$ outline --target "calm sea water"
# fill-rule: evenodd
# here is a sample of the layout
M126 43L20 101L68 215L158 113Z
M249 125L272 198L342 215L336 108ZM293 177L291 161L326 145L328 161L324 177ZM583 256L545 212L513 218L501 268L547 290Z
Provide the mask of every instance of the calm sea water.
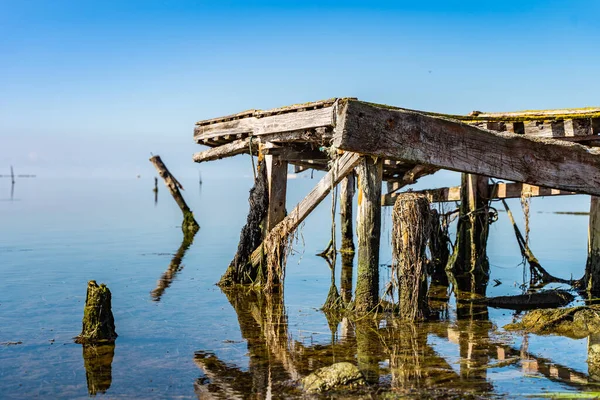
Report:
M152 177L127 180L55 180L40 178L18 180L12 196L9 180L0 181L0 398L85 398L92 392L112 398L286 397L298 395L284 382L302 376L315 368L347 359L366 371L374 391L418 394L427 387L434 394L470 393L485 396L506 396L595 390L593 385L581 383L587 380L587 340L506 333L501 327L515 318L511 311L490 309L488 322L457 321L452 300L447 321L418 325L329 321L320 310L330 287L329 269L324 260L313 255L328 244L330 233L330 198L307 219L287 267L285 299L275 299L275 306L251 294L225 295L215 284L233 256L248 209L249 179L213 180L206 178L201 188L194 179L184 183L186 198L202 227L177 270L171 268L173 257L181 246L180 211L162 184L155 204ZM555 215L551 211L587 211L590 201L581 195L568 198L533 199L531 211L531 246L546 270L563 278L582 276L586 258L587 216ZM71 339L79 333L88 279L106 283L111 290L118 337L111 362L94 368L93 361L84 362L82 348ZM492 226L488 248L492 277L503 283L488 289L488 295L521 294L523 267L514 235L506 214L501 212L499 221ZM308 179L289 180L288 210L318 181ZM384 211L381 264L390 264L390 211ZM510 202L521 225L523 221L518 200ZM381 267L382 282L389 276L388 268ZM100 374L104 383L94 385L94 374ZM159 286L159 302L151 293ZM169 282L159 282L165 274Z

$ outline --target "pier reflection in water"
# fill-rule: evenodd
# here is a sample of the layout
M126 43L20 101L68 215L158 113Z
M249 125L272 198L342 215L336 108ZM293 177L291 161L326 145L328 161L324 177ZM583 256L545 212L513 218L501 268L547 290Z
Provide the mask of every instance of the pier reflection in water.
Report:
M535 376L559 383L567 388L585 389L592 381L588 375L529 352L527 337L522 338L520 346L515 344L521 337L513 337L499 331L488 319L485 310L465 307L461 313L462 318L423 323L409 323L382 315L354 319L342 318L339 326L333 327L331 344L306 343L296 339L294 332L290 332L282 294L268 295L260 292L250 290L242 292L224 292L237 314L240 330L247 347L248 366L236 365L218 357L218 350L202 349L195 351L194 362L203 372L193 385L198 398L268 398L272 396L296 397L301 395L299 380L317 369L337 362L348 361L358 366L369 384L355 396L386 392L415 396L486 396L503 395L488 374L489 370L504 371L524 377ZM596 349L596 341L589 339L592 354Z

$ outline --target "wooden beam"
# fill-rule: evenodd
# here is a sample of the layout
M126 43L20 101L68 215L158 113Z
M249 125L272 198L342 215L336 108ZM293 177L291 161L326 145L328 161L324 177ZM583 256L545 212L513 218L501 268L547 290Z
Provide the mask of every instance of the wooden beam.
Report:
M600 195L600 149L590 148L581 145L549 139L485 130L455 120L440 118L409 111L384 108L348 99L340 108L333 144L341 150L358 152L384 158L398 159L453 170L589 194Z
M269 204L267 214L267 232L272 229L285 217L286 211L287 170L288 163L272 155L266 155L265 160L267 173L269 197Z
M243 134L257 136L266 135L276 133L312 129L322 127L334 126L334 104L324 108L273 115L262 117L248 117L226 121L213 123L206 125L196 125L194 132L194 137L197 142L211 138L220 137L227 135L232 135Z
M520 183L499 183L495 185L489 185L489 192L492 199L520 198L523 192L527 193L530 197L555 196L562 195L574 195L578 193L542 187ZM451 202L460 200L460 185L453 187L448 187L418 191L415 193L422 193L427 195L432 203L439 202ZM386 194L382 196L382 206L393 206L399 193Z
M288 147L272 147L270 148L265 148L263 152L266 155L272 155L276 156L280 159L289 161L312 160L326 160L330 158L327 153L317 150L308 150L310 149L300 150Z
M259 141L257 139L253 139L249 138L239 140L220 146L216 147L200 152L195 153L193 156L193 161L199 163L216 160L242 154L250 154L250 144L251 142L252 152L256 154L258 150L258 145Z
M327 195L331 189L333 179L333 186L337 185L340 181L348 175L360 161L360 157L357 153L347 152L336 160L333 166L330 170L317 184L311 191L276 227L285 227L284 231L279 233L284 235L288 235L293 232ZM261 261L262 249L262 243L258 249L253 252L251 256L251 263L255 266L259 265ZM265 240L268 240L273 231L270 231Z

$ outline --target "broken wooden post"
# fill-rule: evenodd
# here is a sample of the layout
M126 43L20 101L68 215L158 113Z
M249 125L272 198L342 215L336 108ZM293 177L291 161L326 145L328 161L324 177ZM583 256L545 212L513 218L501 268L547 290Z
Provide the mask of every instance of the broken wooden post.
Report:
M111 304L111 292L105 284L98 285L94 279L88 282L86 298L82 323L82 333L74 339L77 343L90 344L113 343L118 336L115 330L114 318L112 313Z
M393 274L397 277L400 316L405 320L418 321L427 319L429 312L427 300L427 284L426 265L427 259L425 254L426 246L430 236L431 224L429 199L424 195L408 192L398 196L392 215L392 240Z
M267 216L266 230L268 232L278 224L286 216L286 201L287 179L287 171L288 163L285 161L280 159L276 156L270 155L265 155L266 170L267 170L269 202Z
M449 260L448 265L454 276L461 291L484 295L489 275L489 266L486 249L489 229L489 209L488 178L471 174L462 174L461 197L460 211L455 244L453 253Z
M383 161L368 156L362 158L356 169L358 177L358 198L357 227L358 253L357 280L355 296L355 310L360 313L373 311L379 303L379 259L381 220L381 189L382 183Z
M600 293L600 197L595 196L591 196L590 207L590 211L588 237L588 255L586 267L585 280L586 289L587 289L592 297L599 297Z
M98 393L104 393L110 388L112 381L112 363L114 356L115 344L106 344L101 346L91 345L83 345L83 357L88 391L89 395L94 396Z
M341 231L341 247L340 252L354 252L353 229L353 221L352 214L353 198L355 190L355 184L354 173L350 173L346 178L344 178L340 184L340 209Z
M188 206L180 193L179 189L183 190L183 186L175 178L169 171L158 155L156 155L149 159L155 167L175 200L183 213L182 231L196 231L199 229L199 225L195 219L191 210Z

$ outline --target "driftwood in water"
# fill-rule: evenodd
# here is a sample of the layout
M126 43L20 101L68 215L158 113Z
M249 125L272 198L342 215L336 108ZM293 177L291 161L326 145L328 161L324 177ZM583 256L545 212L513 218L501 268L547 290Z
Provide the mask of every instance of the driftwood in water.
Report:
M256 250L261 243L263 238L263 232L262 225L267 215L269 201L267 176L265 162L264 160L259 163L257 178L253 187L250 191L249 202L249 211L246 224L242 229L238 246L237 253L219 282L219 286L226 287L235 284L262 284L266 275L266 271L261 264L253 266L249 261L253 251Z
M392 239L392 254L394 262L392 274L396 276L399 284L399 296L400 316L404 319L412 321L423 320L427 318L429 313L427 301L426 257L425 253L427 242L430 236L431 223L430 218L430 205L426 196L408 192L398 197L392 215L393 224Z
M108 344L99 346L93 345L83 345L83 353L84 365L86 372L86 378L89 395L94 396L98 393L104 393L110 388L112 381L112 363L114 356L115 344Z
M74 339L77 343L88 344L113 343L118 336L115 330L114 318L112 313L111 302L111 292L105 284L98 285L94 280L88 282L86 298L82 323L82 333Z
M183 187L169 171L161 159L157 154L149 159L155 167L175 200L183 213L182 231L196 231L199 229L199 225L195 219L191 210L185 201L179 189L183 189Z
M562 307L568 304L574 300L574 296L568 292L563 290L551 290L519 295L509 296L503 296L493 297L476 300L473 302L481 304L485 304L491 307L515 310L529 310L543 308L553 308Z

